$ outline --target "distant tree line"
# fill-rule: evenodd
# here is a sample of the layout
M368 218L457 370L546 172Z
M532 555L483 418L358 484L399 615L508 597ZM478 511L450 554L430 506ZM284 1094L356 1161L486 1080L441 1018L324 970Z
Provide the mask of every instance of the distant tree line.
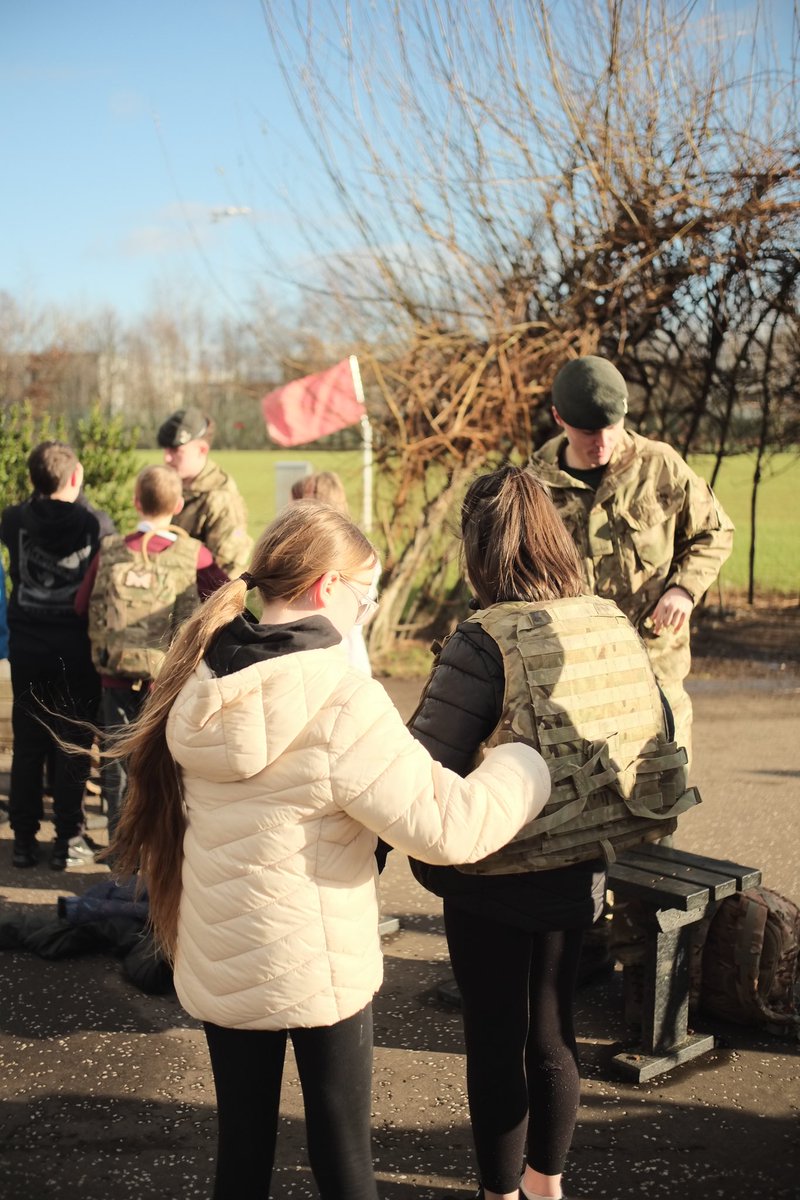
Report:
M78 318L56 307L22 306L11 294L0 291L0 416L25 406L35 421L60 421L62 429L72 431L94 410L128 429L137 428L140 447L154 446L156 430L167 414L181 407L197 406L215 419L219 448L262 448L269 444L259 402L265 392L287 380L332 365L330 355L338 353L331 339L325 343L298 325L298 331L274 321L264 298L257 295L247 307L248 315L235 319L212 315L179 299L126 323L113 309L88 312ZM332 438L336 448L358 445L358 433L345 432Z

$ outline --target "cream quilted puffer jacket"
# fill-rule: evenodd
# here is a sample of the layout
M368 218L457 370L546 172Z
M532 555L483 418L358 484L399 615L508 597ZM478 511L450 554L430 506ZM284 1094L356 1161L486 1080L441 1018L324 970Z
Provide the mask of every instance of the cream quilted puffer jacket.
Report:
M409 732L381 684L350 669L341 646L299 651L217 678L203 662L178 695L167 722L167 743L182 772L187 820L174 983L180 1000L191 1016L230 1028L275 1029L331 1025L356 1013L371 1000L383 977L378 925L378 879L374 859L377 834L403 852L435 865L478 861L506 843L547 803L550 777L539 753L520 744L496 747L466 780L435 763Z

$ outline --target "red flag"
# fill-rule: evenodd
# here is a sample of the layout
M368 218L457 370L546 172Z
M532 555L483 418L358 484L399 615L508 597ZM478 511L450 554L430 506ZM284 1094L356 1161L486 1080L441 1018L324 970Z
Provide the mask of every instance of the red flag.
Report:
M328 370L293 381L265 395L260 403L270 438L281 446L288 447L308 443L359 422L366 414L357 359L353 355Z

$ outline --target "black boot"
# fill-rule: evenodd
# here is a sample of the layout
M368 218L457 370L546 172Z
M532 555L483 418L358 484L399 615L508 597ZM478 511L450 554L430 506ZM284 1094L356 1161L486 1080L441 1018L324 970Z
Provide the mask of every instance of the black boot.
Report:
M12 865L17 868L29 868L35 866L39 859L39 847L35 837L16 837L13 842Z

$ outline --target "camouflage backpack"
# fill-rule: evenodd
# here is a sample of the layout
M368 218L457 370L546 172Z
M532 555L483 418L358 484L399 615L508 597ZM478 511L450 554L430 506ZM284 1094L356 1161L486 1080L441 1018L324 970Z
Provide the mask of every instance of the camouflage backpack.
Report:
M800 907L791 900L765 887L757 887L728 897L721 901L708 926L702 950L699 1003L707 1014L732 1023L760 1026L773 1033L800 1037L800 1010L797 1005L798 959L800 952Z
M150 556L146 550L151 539L159 530L146 533L138 549L132 550L123 537L112 535L102 540L98 571L89 606L89 631L95 668L103 675L146 681L156 678L170 643L179 626L199 605L196 577L199 542L171 525L168 530L178 535L172 546Z

